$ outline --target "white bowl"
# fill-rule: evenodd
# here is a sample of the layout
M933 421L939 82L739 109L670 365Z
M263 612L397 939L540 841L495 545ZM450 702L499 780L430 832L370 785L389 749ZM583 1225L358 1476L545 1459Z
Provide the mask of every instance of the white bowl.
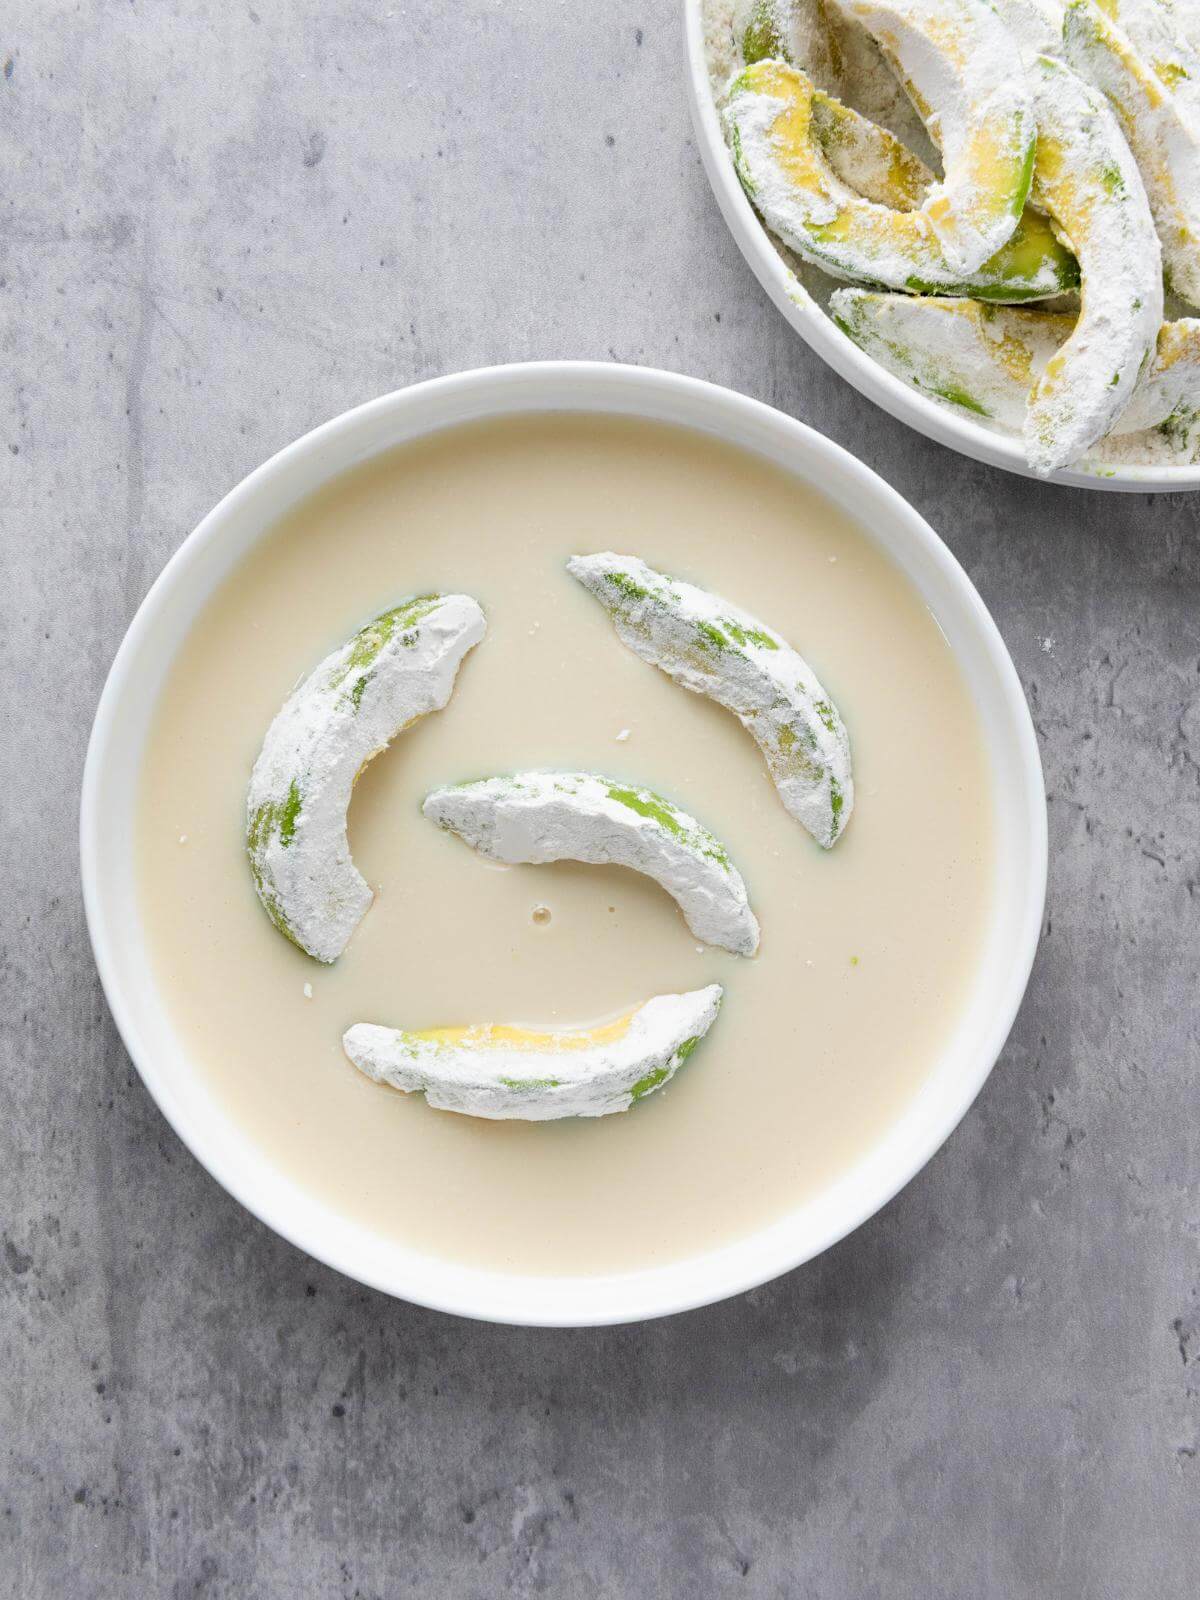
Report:
M693 122L704 166L726 224L759 282L798 335L843 378L894 417L923 434L970 457L1028 477L1037 476L1027 462L1019 439L994 431L913 389L872 359L848 338L809 294L778 253L739 183L723 136L713 97L704 41L703 0L684 0L689 95ZM1200 464L1187 466L1108 464L1098 460L1085 467L1060 469L1044 481L1085 488L1131 492L1181 492L1200 488Z
M143 602L117 655L98 708L84 775L81 826L82 877L89 930L105 992L126 1047L161 1110L198 1159L245 1207L302 1249L370 1286L435 1308L509 1323L574 1325L629 1321L682 1310L753 1287L813 1257L869 1217L921 1168L965 1114L1002 1048L1027 982L1040 928L1046 873L1046 820L1039 752L1019 681L998 632L966 575L929 526L884 482L838 446L771 408L713 385L664 372L596 363L550 362L479 370L420 384L349 411L284 449L228 494L180 547ZM151 971L135 880L135 803L142 752L159 692L184 635L217 585L291 505L346 469L403 441L479 418L564 410L630 415L701 430L751 449L816 485L878 539L923 595L950 643L978 708L994 776L999 885L985 948L959 1025L903 1116L856 1166L816 1199L751 1236L698 1257L635 1272L595 1277L538 1277L472 1268L422 1255L345 1218L277 1171L212 1093L175 1032Z

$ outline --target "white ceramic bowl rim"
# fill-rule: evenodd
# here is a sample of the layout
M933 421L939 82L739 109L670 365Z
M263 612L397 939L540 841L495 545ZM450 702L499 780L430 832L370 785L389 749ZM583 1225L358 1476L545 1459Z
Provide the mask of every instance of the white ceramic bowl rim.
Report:
M705 169L727 226L762 287L800 337L845 380L888 413L923 434L971 458L1029 477L1039 477L1028 464L1019 440L986 428L913 389L857 347L802 289L774 247L740 185L724 141L713 98L704 40L703 0L684 0L689 95L694 125ZM1140 493L1192 491L1200 487L1200 464L1174 467L1122 463L1085 469L1066 468L1040 480L1071 487Z
M81 864L87 921L104 990L121 1036L150 1093L184 1143L219 1182L261 1220L309 1254L374 1288L437 1309L504 1323L578 1325L631 1321L684 1310L751 1288L817 1255L867 1219L922 1167L955 1127L979 1091L1005 1042L1026 984L1039 936L1046 880L1046 816L1037 743L1019 681L995 625L954 557L917 513L869 469L817 433L757 401L694 379L655 370L588 362L546 362L484 369L430 381L367 403L329 422L282 450L230 492L175 553L141 605L116 656L98 707L84 774L81 813ZM708 432L755 451L811 480L873 535L921 591L952 646L979 709L993 765L999 863L995 920L965 1014L912 1103L879 1143L819 1197L758 1232L699 1256L634 1272L586 1277L541 1277L477 1269L427 1256L388 1240L336 1212L270 1164L190 1064L154 983L144 944L133 863L137 773L154 706L180 639L212 591L283 511L331 477L399 442L474 419L549 410L633 415Z

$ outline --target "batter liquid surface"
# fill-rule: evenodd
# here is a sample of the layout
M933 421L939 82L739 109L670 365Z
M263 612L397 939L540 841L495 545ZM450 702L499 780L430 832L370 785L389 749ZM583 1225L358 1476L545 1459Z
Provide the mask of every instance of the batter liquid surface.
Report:
M977 719L943 635L916 592L862 531L815 491L761 459L689 431L593 416L542 416L458 428L354 470L294 510L216 593L185 640L156 714L141 777L141 903L159 982L178 1032L217 1096L275 1166L341 1211L426 1253L501 1270L582 1274L639 1268L703 1252L777 1219L829 1184L879 1140L918 1088L960 1013L988 919L994 872L989 769ZM245 784L269 723L295 682L370 617L409 594L438 589L472 594L488 614L489 634L464 662L450 706L409 729L362 774L350 811L351 850L378 899L335 967L314 963L276 933L256 899L243 846ZM761 617L807 657L846 719L853 747L857 807L843 839L827 854L783 811L754 742L729 713L682 689L620 645L602 608L563 572L567 555L611 548L702 585ZM359 1020L416 1028L490 1021L565 1028L611 1018L650 997L718 981L727 989L722 1017L671 1086L619 1116L544 1124L484 1122L443 1112L364 1079L341 1054L342 1031ZM673 902L657 885L617 868L491 865L422 818L419 802L436 785L529 767L593 770L659 789L721 837L745 878L764 937L753 961L696 945Z

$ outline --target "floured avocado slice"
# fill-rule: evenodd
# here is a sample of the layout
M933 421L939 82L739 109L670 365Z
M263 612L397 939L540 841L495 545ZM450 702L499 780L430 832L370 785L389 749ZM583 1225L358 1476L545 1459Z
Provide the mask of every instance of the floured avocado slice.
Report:
M1166 426L1176 419L1200 411L1200 319L1185 318L1164 324L1157 338L1154 357L1116 431L1131 432L1146 428Z
M619 638L638 655L690 691L707 696L733 712L757 742L786 810L825 848L832 847L846 827L854 804L849 737L838 711L806 662L789 644L761 621L709 592L656 571L636 557L604 552L570 558L566 569L601 602L610 615Z
M732 20L734 31L744 63L748 65L763 59L777 59L792 62L796 58L791 41L791 20L789 0L741 0L735 7Z
M1027 209L1008 242L976 272L964 275L951 268L925 210L900 209L866 198L839 175L816 134L818 121L830 121L827 105L814 112L815 87L805 74L779 61L762 61L746 69L733 81L723 117L740 181L767 226L802 257L836 277L918 293L949 293L997 301L1025 301L1051 297L1074 287L1078 281L1077 265L1042 215Z
M823 0L736 0L731 21L743 62L749 64L761 59L772 58L802 64L818 80L831 83L836 75L838 50L831 34Z
M843 10L865 27L894 66L942 157L944 175L926 199L921 210L931 224L951 269L961 275L978 271L1011 239L1024 210L1032 179L1036 134L1031 94L1009 32L985 0L840 0Z
M324 660L294 690L271 724L252 772L247 797L246 846L259 898L275 925L301 949L323 963L336 960L373 901L373 893L352 862L347 835L347 814L353 785L362 767L413 721L447 705L461 659L483 636L487 624L478 603L466 596L429 594L413 597L382 613Z
M1160 71L1138 52L1126 31L1092 0L1068 0L1064 37L1068 62L1106 95L1136 160L1161 242L1162 260L1172 289L1193 305L1200 306L1200 114L1169 84L1171 62L1160 63Z
M540 864L565 860L626 867L652 878L675 899L694 937L741 955L753 955L759 943L759 927L748 900L745 884L721 842L688 814L656 792L600 775L568 772L523 772L510 777L495 777L436 790L425 799L423 815L466 841L483 855L503 862Z
M1101 0L1100 9L1125 36L1140 59L1153 73L1163 87L1178 99L1194 116L1200 109L1200 43L1191 35L1200 29L1200 14L1193 0Z
M994 307L963 299L925 299L846 288L833 293L830 309L840 328L872 358L917 389L1018 433L1023 427L1029 394L1051 359L1073 333L1075 316L1013 307ZM1129 402L1110 427L1109 436L1119 436L1162 425L1183 408L1190 412L1200 407L1200 319L1183 319L1161 326L1153 356Z
M835 176L865 199L899 211L917 210L936 180L929 167L890 132L833 97L817 90L812 95L810 131Z
M812 90L811 133L836 176L863 197L898 210L915 209L936 181L935 174L892 133L816 86ZM796 28L796 6L790 0L751 0L743 6L739 40L746 64L772 58L792 65L797 59L792 37ZM814 15L809 31L820 30L825 37L822 16ZM816 71L809 55L802 55L808 69ZM820 11L814 0L814 12Z
M370 1079L408 1093L423 1093L430 1107L482 1118L544 1121L572 1117L596 1117L624 1111L665 1085L691 1055L717 1018L723 993L719 985L654 998L613 1022L588 1030L543 1032L492 1024L411 1032L373 1024L355 1024L342 1037L348 1059Z
M1129 402L1151 359L1164 315L1161 255L1145 191L1131 152L1103 96L1061 62L1040 56L1031 71L1040 130L1034 194L1079 259L1082 277L1080 314L1070 335L1048 362L1033 389L1024 427L1026 456L1035 470L1045 474L1076 460L1108 433Z
M1020 433L1031 386L1074 327L1074 316L988 305L962 298L920 298L845 287L831 296L830 311L840 329L872 358L916 389Z
M811 106L811 134L836 176L862 197L899 210L916 209L936 180L934 173L891 132L814 85ZM742 36L742 51L747 64L772 57L790 64L794 61L786 25L793 12L784 0L753 0Z
M1009 32L1011 40L1023 65L1028 68L1039 55L1057 53L1061 46L1064 15L1064 0L993 0L994 9Z

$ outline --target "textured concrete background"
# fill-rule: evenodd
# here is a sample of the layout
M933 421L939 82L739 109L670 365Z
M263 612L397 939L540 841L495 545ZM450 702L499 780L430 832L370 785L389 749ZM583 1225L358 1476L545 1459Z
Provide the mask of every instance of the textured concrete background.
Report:
M0 1593L17 1597L547 1595L633 1600L784 1596L818 1600L1027 1600L1195 1595L1200 1564L1200 1216L1196 1006L1200 712L1198 498L1119 498L1039 487L968 463L893 423L819 365L768 306L722 227L689 132L674 2L397 4L333 1L17 4L0 21L0 273L4 382L0 792L2 798L0 1227ZM1032 701L1047 767L1053 867L1045 940L1026 1005L998 1070L951 1144L886 1212L820 1261L736 1302L646 1327L580 1333L496 1330L395 1304L315 1265L242 1212L183 1151L136 1080L107 1015L84 937L74 840L79 777L93 707L122 632L164 559L223 492L277 447L344 408L410 380L490 361L566 355L616 358L698 373L784 407L849 446L916 503L962 558L1000 622Z

